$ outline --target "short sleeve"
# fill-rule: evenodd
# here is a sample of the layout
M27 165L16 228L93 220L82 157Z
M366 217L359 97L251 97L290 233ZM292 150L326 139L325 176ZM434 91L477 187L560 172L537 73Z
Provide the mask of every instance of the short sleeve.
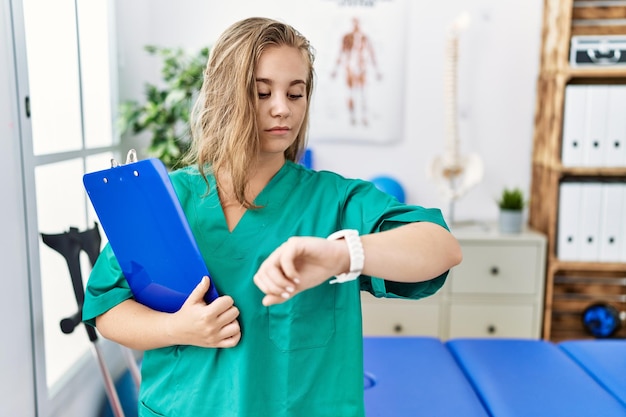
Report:
M357 228L363 233L374 233L392 229L407 224L417 222L431 222L439 225L449 231L449 229L440 210L436 208L425 208L420 206L403 204L393 197L379 190L372 184L365 182L357 182L347 199L344 214L345 223L346 227ZM369 292L376 297L417 299L426 297L434 294L442 287L446 280L449 271L428 281L413 283L399 283L385 280L377 277L363 276L359 279L361 290ZM362 229L352 220L360 217Z
M132 298L132 293L110 246L108 243L100 254L89 277L85 292L85 297L83 307L83 314L82 318L84 322L95 327L95 318L123 301Z

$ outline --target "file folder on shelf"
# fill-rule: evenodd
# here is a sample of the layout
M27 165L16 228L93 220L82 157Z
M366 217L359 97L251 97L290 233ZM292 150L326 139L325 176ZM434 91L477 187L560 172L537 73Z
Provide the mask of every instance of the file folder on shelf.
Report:
M626 217L623 210L626 210L626 184L622 182L621 184L621 192L622 210L619 214L620 218L620 225L618 233L621 240L619 246L619 251L617 261L622 263L626 263Z
M203 277L209 274L164 165L159 159L151 158L83 175L83 183L110 244L136 300L141 303L159 311L173 312L178 310ZM204 300L209 303L219 296L212 281Z
M585 166L590 167L621 167L626 165L626 119L623 112L626 107L626 85L567 85L565 92L561 156L562 166L569 167Z
M621 230L623 221L626 221L624 217L624 191L626 186L622 183L613 183L609 182L602 185L602 205L601 222L600 242L599 261L604 262L620 262L620 252L624 237Z
M580 200L581 208L580 218L577 220L580 224L580 255L578 260L582 261L593 262L599 261L600 255L599 251L600 245L600 235L602 208L602 183L590 182L582 184Z
M604 160L603 166L610 167L621 167L626 166L626 85L612 85L610 88L607 121L607 142L605 147Z
M585 120L587 96L587 85L567 85L565 92L565 96L563 125L562 148L561 157L563 166L578 166L582 164L583 158L583 139L585 132Z
M582 144L582 150L583 156L582 165L585 166L595 167L602 166L604 162L604 153L607 142L607 117L609 101L609 85L592 85L588 87L586 106L586 117L584 138Z
M559 195L557 247L557 257L563 261L578 261L580 256L580 232L581 192L582 184L574 182L564 182L560 184Z

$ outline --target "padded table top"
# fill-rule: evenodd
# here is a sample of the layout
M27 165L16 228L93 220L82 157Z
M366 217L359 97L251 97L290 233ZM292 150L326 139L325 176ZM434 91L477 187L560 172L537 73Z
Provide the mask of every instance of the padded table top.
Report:
M372 375L375 385L365 390L366 417L394 417L417 416L440 417L488 417L476 394L445 346L439 339L427 337L364 337L364 369L367 375Z
M626 340L607 339L605 340L580 340L561 342L558 346L568 354L596 380L601 385L608 391L612 393L626 408Z
M549 342L537 340L515 339L456 339L445 342L470 380L491 415L499 417L520 417L539 416L562 417L582 417L597 416L626 417L626 408L614 397L602 387L582 368L560 348Z

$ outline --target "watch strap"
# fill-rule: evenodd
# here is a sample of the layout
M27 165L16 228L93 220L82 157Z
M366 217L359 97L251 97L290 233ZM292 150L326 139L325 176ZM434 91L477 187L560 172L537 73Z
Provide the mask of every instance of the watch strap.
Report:
M348 247L350 259L350 265L349 272L340 274L330 281L331 284L348 282L356 279L361 275L364 264L364 252L361 240L358 231L353 229L345 229L333 233L326 239L331 240L338 240L343 238L345 240Z

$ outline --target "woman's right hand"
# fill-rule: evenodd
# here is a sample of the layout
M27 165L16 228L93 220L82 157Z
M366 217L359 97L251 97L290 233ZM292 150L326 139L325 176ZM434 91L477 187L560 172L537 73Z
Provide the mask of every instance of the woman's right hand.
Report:
M240 327L237 319L240 313L230 296L219 297L207 305L203 298L209 288L210 284L208 277L204 277L189 296L183 305L177 312L169 313L154 310L132 299L127 299L96 318L96 324L100 333L106 338L133 349L142 350L147 350L177 345L193 345L202 347L221 348L227 348L237 346L241 337Z
M176 312L170 315L166 329L168 335L175 344L193 345L202 347L223 348L229 348L237 345L241 337L241 332L238 320L239 312L231 296L220 296L209 304L205 302L204 297L210 286L210 281L208 277L204 277L191 293L181 308Z

